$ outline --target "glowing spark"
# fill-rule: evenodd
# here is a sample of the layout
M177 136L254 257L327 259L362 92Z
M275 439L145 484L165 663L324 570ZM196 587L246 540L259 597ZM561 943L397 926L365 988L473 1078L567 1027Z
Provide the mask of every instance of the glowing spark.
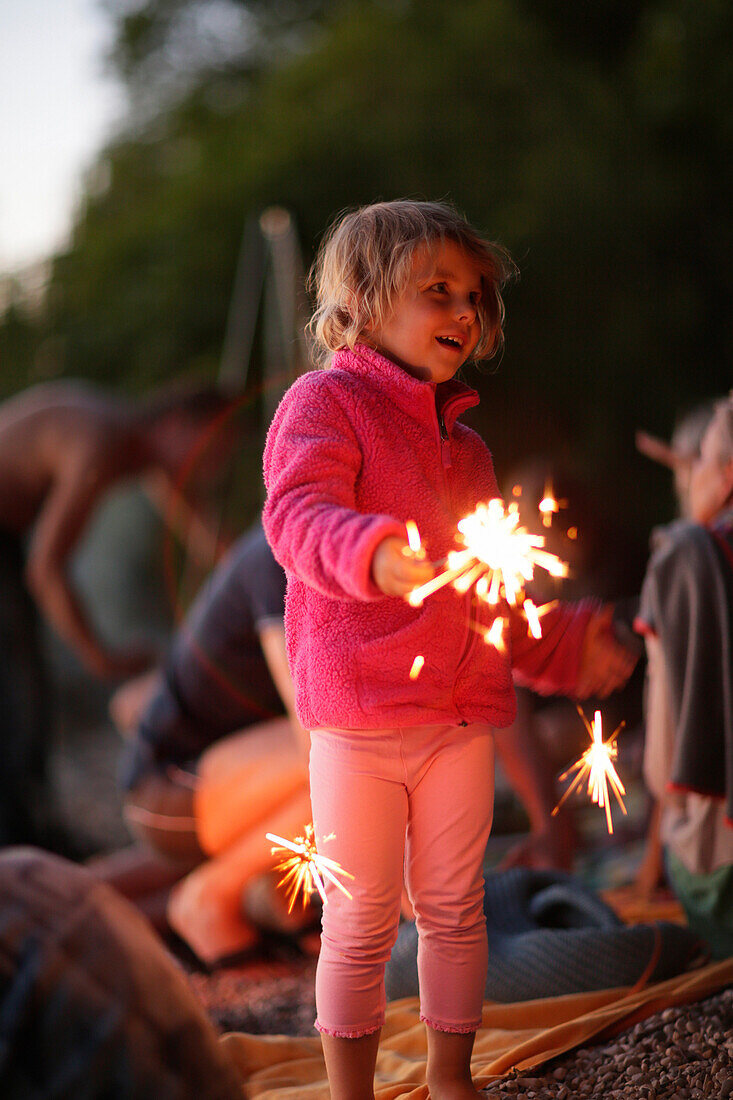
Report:
M498 616L494 621L490 629L486 632L485 641L489 644L493 645L498 649L503 652L504 648L503 635L504 619Z
M577 527L571 526L566 533L568 538L572 540L577 539L578 533Z
M419 677L425 662L425 659L423 655L417 655L414 659L409 675L409 678L414 681Z
M460 592L467 592L473 585L476 596L495 607L503 599L511 606L521 606L525 602L524 588L538 566L556 577L567 577L567 565L556 556L543 549L545 542L544 536L532 534L521 525L517 506L513 502L507 509L501 499L495 498L486 503L480 503L474 512L458 522L458 533L466 549L453 551L448 555L445 569L431 580L408 593L408 602L415 607L420 606L425 598L450 582ZM539 615L533 615L534 605L530 605L527 616L531 633L539 627ZM495 646L502 629L492 627L485 639Z
M406 526L408 543L411 551L416 555L424 554L421 544L421 539L417 525L413 520L407 520L405 526Z
M548 481L545 486L544 496L538 506L539 510L542 514L544 527L551 527L553 513L558 513L560 506L559 502L555 499L551 484Z
M568 504L567 500L558 500L555 498L551 483L547 481L545 486L544 495L538 506L539 510L543 517L543 524L547 527L551 526L553 513L558 513L561 508L567 508Z
M532 600L525 598L523 605L523 610L528 622L530 633L534 638L539 639L542 635L541 625L539 612Z
M613 833L613 826L610 805L609 784L624 814L628 813L622 798L626 791L613 763L617 756L618 749L614 741L624 725L623 721L607 741L603 741L602 719L600 711L595 711L593 725L589 723L580 707L578 711L582 718L591 739L591 745L582 755L579 760L560 776L560 781L564 781L576 772L574 779L553 811L553 817L571 793L588 777L588 794L592 801L605 811L609 835Z
M323 878L327 879L351 900L352 896L336 876L341 875L353 880L354 876L345 870L335 861L318 853L314 836L314 829L312 824L305 825L304 836L296 836L292 842L275 834L266 833L266 838L274 843L272 855L279 851L291 852L274 868L284 873L277 886L283 886L289 899L288 912L291 912L298 897L302 893L304 909L310 895L316 888L325 906L327 900Z

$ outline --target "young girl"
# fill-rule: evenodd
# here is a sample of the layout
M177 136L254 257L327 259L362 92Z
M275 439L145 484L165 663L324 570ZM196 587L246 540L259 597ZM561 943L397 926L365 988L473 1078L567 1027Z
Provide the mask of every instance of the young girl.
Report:
M438 561L454 547L457 520L499 493L490 455L482 440L456 418L479 401L476 393L453 377L466 360L492 356L502 344L503 305L500 290L511 266L505 251L483 240L452 208L436 203L400 201L374 204L342 217L324 241L314 272L317 307L311 326L329 369L306 374L288 391L273 420L264 454L268 498L263 517L268 539L288 574L286 625L299 720L311 733L311 797L318 848L353 874L352 899L329 889L316 982L318 1020L333 1100L372 1098L377 1045L384 1014L384 967L397 931L403 873L417 920L422 1018L428 1026L427 1078L432 1100L460 1100L478 1095L470 1080L470 1056L481 1013L486 964L482 863L493 811L493 726L508 726L515 714L512 669L537 689L578 695L607 692L624 681L633 663L609 635L606 616L589 607L559 606L543 618L543 639L529 640L525 623L514 623L506 654L482 641L492 617L488 605L445 586L415 609L404 598L435 571L407 546L405 520L416 521L429 557ZM415 656L425 657L417 679L409 676Z

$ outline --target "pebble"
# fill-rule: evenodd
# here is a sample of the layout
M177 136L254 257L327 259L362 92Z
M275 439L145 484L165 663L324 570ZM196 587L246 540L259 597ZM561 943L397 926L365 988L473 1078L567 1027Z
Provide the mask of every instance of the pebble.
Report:
M607 1043L578 1049L533 1070L525 1076L519 1073L495 1082L485 1090L487 1098L518 1100L522 1096L536 1100L568 1100L601 1095L606 1100L733 1100L733 989L728 989L698 1004L668 1008L636 1025ZM540 1068L544 1069L544 1077L538 1074Z

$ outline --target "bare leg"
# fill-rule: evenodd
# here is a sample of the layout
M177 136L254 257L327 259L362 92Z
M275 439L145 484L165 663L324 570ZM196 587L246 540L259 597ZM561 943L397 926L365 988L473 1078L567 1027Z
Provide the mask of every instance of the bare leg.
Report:
M512 787L524 806L530 821L530 835L524 842L510 851L502 862L502 867L523 866L571 871L577 839L570 814L563 806L558 816L552 816L557 800L553 764L543 739L538 732L538 722L532 694L526 690L518 690L517 695L517 718L511 727L495 731L495 744L498 759Z
M635 885L642 898L651 899L657 889L665 883L664 853L661 837L661 827L663 804L661 800L654 800L648 826L643 858L635 876Z
M374 1100L374 1076L380 1032L376 1032L360 1038L340 1038L322 1033L321 1038L330 1089L331 1100Z
M431 1100L470 1100L481 1095L472 1084L470 1065L471 1055L475 1038L475 1033L464 1034L439 1031L427 1026L428 1043L427 1080Z

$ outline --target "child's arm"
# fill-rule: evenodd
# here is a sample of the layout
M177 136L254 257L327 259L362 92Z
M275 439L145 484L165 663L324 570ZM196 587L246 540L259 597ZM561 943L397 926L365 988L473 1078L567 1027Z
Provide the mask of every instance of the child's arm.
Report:
M613 607L607 604L603 610L592 617L586 629L581 650L579 667L574 694L578 699L593 696L604 698L624 685L630 676L637 662L639 654L629 649L615 637L612 624Z
M584 600L575 604L559 603L542 617L542 639L528 637L526 623L520 615L512 615L512 664L516 681L543 694L561 694L576 698L585 698L596 695L603 697L623 686L633 670L638 658L615 639L611 626L612 610L610 606L603 607L596 601Z
M302 377L287 393L272 422L264 454L264 471L268 494L263 514L263 526L277 559L288 570L312 587L332 598L370 600L381 598L383 594L372 573L372 562L378 546L391 536L406 544L405 524L389 515L360 513L356 509L356 485L362 462L362 453L354 428L341 406L328 372L317 372Z

